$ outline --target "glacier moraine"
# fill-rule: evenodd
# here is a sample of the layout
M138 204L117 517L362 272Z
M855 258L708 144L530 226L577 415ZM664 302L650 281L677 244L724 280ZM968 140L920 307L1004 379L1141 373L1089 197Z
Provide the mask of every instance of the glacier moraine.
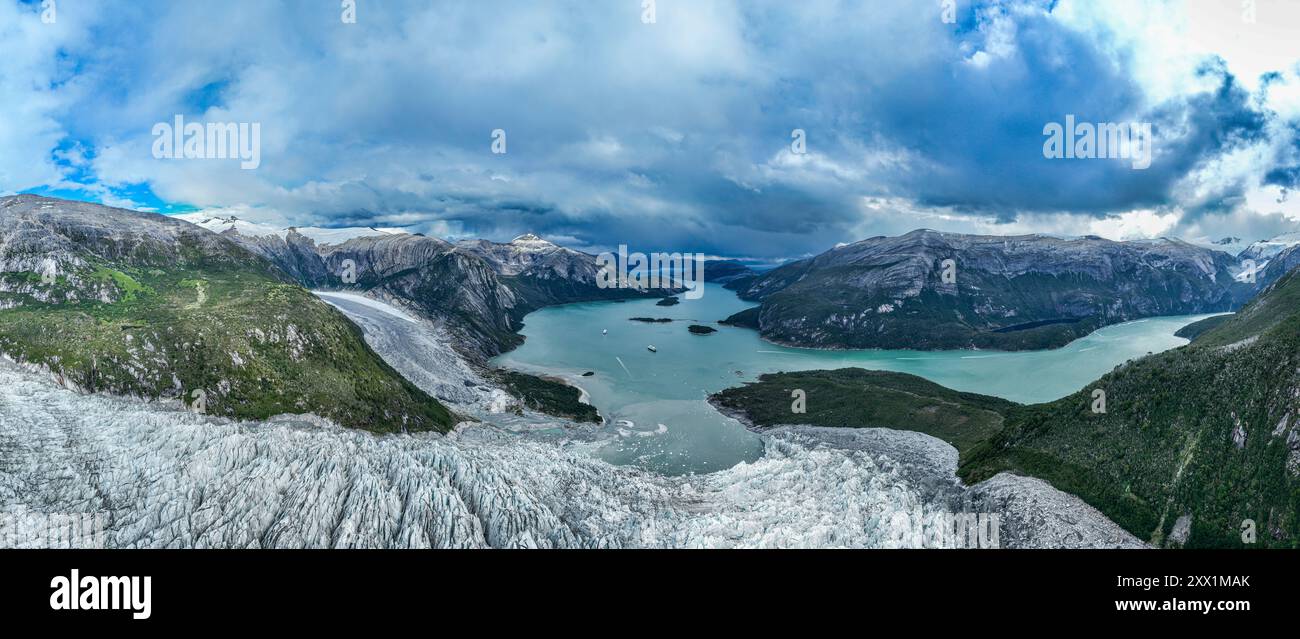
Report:
M324 294L363 328L371 347L413 382L482 422L462 424L452 435L376 435L344 429L312 416L286 416L262 422L236 422L186 412L178 403L84 394L60 385L47 374L0 359L0 515L10 518L44 514L103 513L105 546L119 548L396 548L629 547L841 547L882 548L962 545L945 523L953 512L992 513L1000 523L997 536L1002 547L1139 547L1143 544L1082 502L1037 480L1003 474L970 489L955 479L956 450L923 434L885 429L839 430L797 427L765 432L762 458L711 474L668 477L599 460L590 453L600 442L596 430L539 415L505 412L509 399L456 356L441 328L377 301Z

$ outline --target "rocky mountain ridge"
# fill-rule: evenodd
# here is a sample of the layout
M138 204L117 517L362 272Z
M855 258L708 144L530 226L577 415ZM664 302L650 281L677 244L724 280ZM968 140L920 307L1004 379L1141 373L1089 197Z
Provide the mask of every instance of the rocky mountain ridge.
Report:
M728 319L729 323L752 326L773 342L802 346L834 348L897 348L920 349L981 348L1015 350L1056 347L1105 325L1151 316L1215 312L1236 309L1254 294L1256 287L1233 280L1239 261L1229 254L1170 239L1118 242L1095 237L1059 238L1042 235L1008 236L976 236L920 230L896 237L873 237L768 271L736 287L741 298L760 302L760 306Z

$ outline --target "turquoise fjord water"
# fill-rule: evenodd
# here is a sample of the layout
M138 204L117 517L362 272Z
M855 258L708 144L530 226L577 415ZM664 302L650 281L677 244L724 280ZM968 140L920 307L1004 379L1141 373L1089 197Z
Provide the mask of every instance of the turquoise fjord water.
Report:
M911 373L955 389L994 395L1025 403L1049 401L1077 391L1126 360L1188 343L1173 332L1207 315L1153 318L1107 327L1057 350L1026 352L956 351L831 351L789 348L763 342L755 331L717 325L717 321L751 305L720 286L708 285L702 298L667 307L656 306L653 300L575 304L542 309L525 318L525 345L494 360L499 365L531 373L562 377L582 388L607 420L610 441L597 453L611 463L636 465L667 475L713 472L762 456L762 441L733 419L721 415L706 402L708 394L752 380L768 372L855 367ZM712 326L719 332L701 337L687 332L692 322ZM651 324L629 321L633 317L672 318L673 323Z

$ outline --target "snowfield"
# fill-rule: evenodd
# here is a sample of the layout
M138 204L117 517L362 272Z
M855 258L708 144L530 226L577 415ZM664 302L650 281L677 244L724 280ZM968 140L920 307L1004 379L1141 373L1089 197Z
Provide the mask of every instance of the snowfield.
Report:
M759 461L704 476L667 477L609 464L588 454L602 429L572 426L573 436L557 436L553 417L494 415L498 394L450 349L448 338L427 322L413 322L401 312L332 295L334 302L362 326L372 347L416 384L451 401L455 410L481 418L484 424L462 424L453 435L378 436L341 428L313 416L282 417L263 422L235 422L184 412L179 405L84 394L59 386L45 374L0 359L0 514L107 513L105 545L117 548L855 547L866 548L953 546L961 542L943 524L947 512L987 512L999 516L1002 547L1141 547L1141 543L1080 501L1036 480L1002 475L971 489L955 479L956 450L940 440L907 431L782 428L764 434L766 453Z
M233 214L236 210L215 210L176 215L172 217L200 226L219 234L233 229L237 233L246 237L277 237L283 240L287 237L290 229L244 220ZM340 245L354 238L393 235L406 235L410 233L400 228L383 228L365 227L339 228L293 227L295 231L322 246Z

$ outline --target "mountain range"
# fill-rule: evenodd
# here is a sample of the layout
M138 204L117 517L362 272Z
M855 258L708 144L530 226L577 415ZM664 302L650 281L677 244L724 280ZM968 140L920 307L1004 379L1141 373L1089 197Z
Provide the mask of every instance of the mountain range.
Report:
M595 256L564 248L529 233L506 244L474 239L455 243L392 229L359 228L355 229L279 229L248 223L236 218L193 214L178 217L218 233L270 261L304 286L317 289L354 290L412 310L443 323L461 338L459 344L465 355L478 362L518 345L523 339L516 333L527 313L553 304L659 296L662 292L598 288Z
M97 205L24 195L0 198L0 353L25 365L47 370L69 387L154 399L179 400L199 412L226 417L261 419L280 414L312 412L347 426L378 431L448 430L457 420L453 414L387 365L365 343L358 328L334 308L322 302L271 263L224 237L177 219Z
M1235 280L1240 261L1229 254L1173 239L1118 242L1095 237L1059 238L1044 235L980 236L920 230L896 237L877 237L846 245L729 285L743 298L760 304L726 319L727 323L755 328L767 340L788 345L825 348L956 349L965 348L1020 350L1058 347L1103 326L1151 316L1232 311L1254 295L1257 286Z
M1288 233L1270 239L1252 243L1237 256L1241 260L1249 260L1254 262L1255 283L1261 288L1267 287L1300 264L1300 233ZM1239 280L1248 280L1246 272L1238 275Z

